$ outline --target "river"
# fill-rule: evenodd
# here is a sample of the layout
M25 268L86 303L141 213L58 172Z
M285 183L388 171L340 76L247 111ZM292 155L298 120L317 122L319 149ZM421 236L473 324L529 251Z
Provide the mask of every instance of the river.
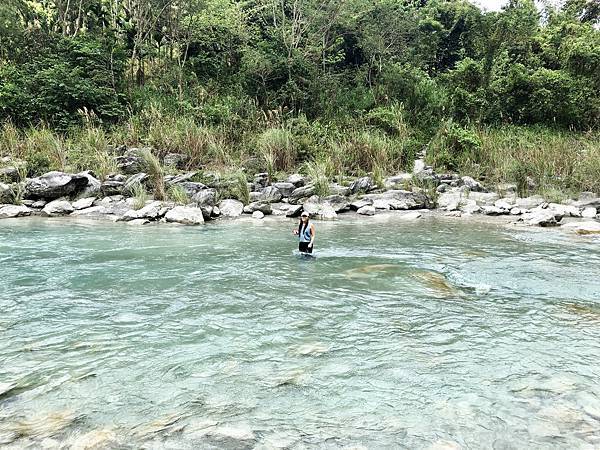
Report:
M600 240L551 230L514 228L490 222L469 223L440 217L411 222L377 218L317 224L316 258L305 259L295 253L294 221L231 221L198 227L148 226L31 218L0 221L0 447L81 446L91 442L101 448L560 448L599 448L600 432Z

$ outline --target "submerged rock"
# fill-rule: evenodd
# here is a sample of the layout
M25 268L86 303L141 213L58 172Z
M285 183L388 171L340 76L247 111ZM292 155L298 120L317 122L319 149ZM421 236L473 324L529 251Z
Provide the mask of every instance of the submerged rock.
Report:
M57 171L53 171L36 178L28 179L25 186L25 198L34 199L45 199L50 200L68 196L74 195L80 192L88 185L88 177L80 174L70 174Z

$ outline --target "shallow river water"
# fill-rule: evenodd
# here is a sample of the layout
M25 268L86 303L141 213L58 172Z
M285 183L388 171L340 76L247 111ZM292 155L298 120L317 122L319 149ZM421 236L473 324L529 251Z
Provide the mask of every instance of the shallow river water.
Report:
M480 222L470 224L439 218L410 223L376 218L317 224L317 258L305 259L294 253L293 221L223 222L200 227L150 226L34 219L0 221L0 446L24 447L107 448L488 448L600 448L600 240L541 229L527 230Z

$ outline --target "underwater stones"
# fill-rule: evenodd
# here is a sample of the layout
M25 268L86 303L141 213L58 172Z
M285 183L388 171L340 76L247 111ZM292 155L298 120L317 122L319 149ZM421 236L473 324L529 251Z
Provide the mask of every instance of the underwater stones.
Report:
M222 216L227 217L234 218L240 216L243 212L244 207L243 203L237 200L231 199L225 199L220 202L218 206Z
M55 200L47 204L46 204L42 210L42 215L50 217L66 215L71 214L74 210L73 206L69 201L63 200Z
M25 186L25 193L24 197L30 199L45 199L50 200L62 197L74 195L80 192L88 185L88 177L80 174L70 174L57 171L53 171L45 174L40 177L28 179Z
M22 217L31 215L32 211L31 209L23 205L0 205L0 219Z
M167 212L165 216L165 221L173 223L178 223L186 225L196 225L203 224L205 220L204 215L201 209L193 207L185 206L176 206Z

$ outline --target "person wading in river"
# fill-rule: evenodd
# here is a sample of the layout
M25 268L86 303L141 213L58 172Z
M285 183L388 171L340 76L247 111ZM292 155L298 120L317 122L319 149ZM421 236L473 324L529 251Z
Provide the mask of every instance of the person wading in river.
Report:
M309 220L309 216L308 212L304 211L301 215L299 224L298 229L293 231L294 235L299 236L299 251L302 253L312 253L315 236L315 226Z

